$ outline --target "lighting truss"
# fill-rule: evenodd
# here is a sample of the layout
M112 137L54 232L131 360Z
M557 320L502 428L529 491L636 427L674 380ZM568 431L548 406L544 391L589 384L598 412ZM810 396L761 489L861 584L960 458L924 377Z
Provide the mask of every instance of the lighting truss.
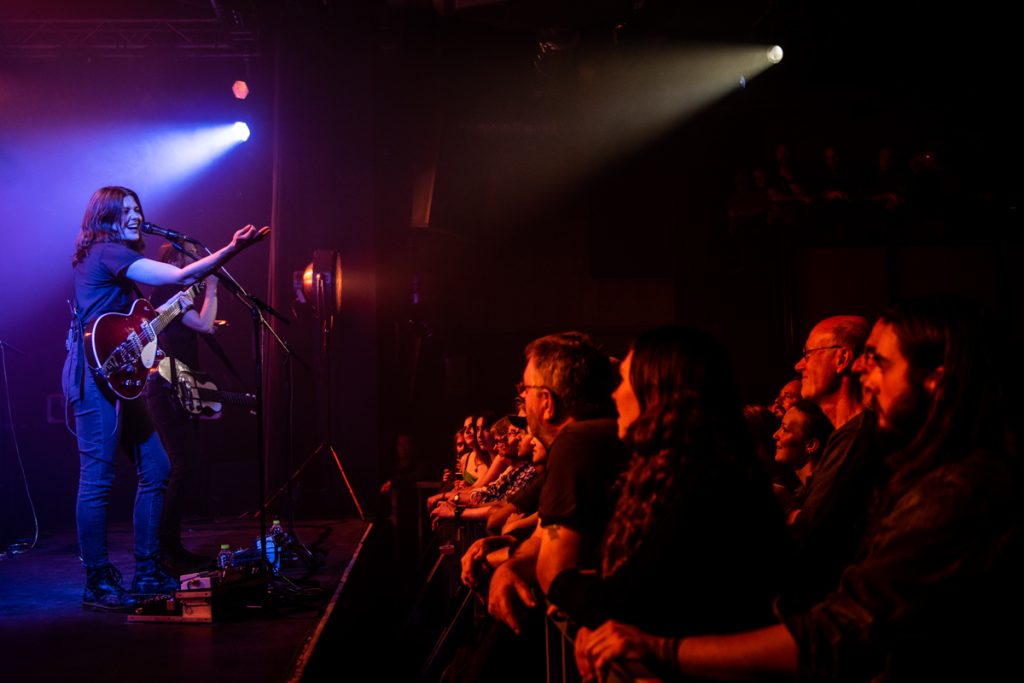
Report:
M0 56L53 58L68 53L78 54L83 53L128 58L151 54L155 51L195 57L256 57L260 55L261 47L258 31L250 28L226 25L216 18L206 19L131 19L97 20L34 20L0 21Z

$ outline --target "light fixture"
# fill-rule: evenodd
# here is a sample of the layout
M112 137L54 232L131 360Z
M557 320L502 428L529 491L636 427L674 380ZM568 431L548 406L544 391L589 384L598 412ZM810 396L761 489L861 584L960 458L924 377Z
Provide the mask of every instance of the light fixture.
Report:
M232 127L232 133L235 140L243 142L247 141L250 136L250 130L247 124L243 122L235 122Z
M340 256L337 252L326 250L315 250L312 261L306 266L302 276L302 290L306 301L311 303L318 317L323 318L333 317L341 310L342 283L342 273Z
M777 64L782 61L783 57L783 49L778 45L774 45L768 50L766 55L768 60L773 64Z
M245 100L249 94L249 88L246 81L242 80L236 80L232 85L232 92L235 98L241 100Z

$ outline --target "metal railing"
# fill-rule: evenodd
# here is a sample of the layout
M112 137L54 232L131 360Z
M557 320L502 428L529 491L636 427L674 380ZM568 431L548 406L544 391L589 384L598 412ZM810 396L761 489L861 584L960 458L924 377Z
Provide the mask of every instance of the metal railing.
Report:
M545 621L546 675L546 683L579 683L581 679L574 657L574 645L576 629L568 620L549 615ZM635 660L622 660L614 662L610 665L606 680L610 683L661 683L663 679L652 672L642 662Z

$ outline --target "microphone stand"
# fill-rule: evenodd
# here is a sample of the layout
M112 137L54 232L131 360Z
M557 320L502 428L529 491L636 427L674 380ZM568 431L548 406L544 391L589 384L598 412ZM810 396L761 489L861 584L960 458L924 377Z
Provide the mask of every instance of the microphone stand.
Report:
M286 324L290 324L289 320L268 304L249 292L222 266L213 273L224 286L249 310L252 321L252 347L255 381L254 391L256 398L256 443L258 470L258 499L260 503L259 509L261 561L264 568L272 569L267 557L266 532L267 534L265 491L266 492L263 380L261 332L265 328L284 350L287 357L295 357L307 367L309 367L273 329L262 313L268 313ZM212 253L207 247L197 240L181 236L182 240L191 242L208 255ZM180 241L172 240L175 249L188 255Z

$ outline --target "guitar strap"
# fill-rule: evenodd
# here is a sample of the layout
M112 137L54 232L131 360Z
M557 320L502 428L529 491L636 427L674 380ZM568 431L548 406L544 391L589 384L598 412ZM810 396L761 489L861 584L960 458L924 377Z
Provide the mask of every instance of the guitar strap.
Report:
M84 370L83 365L87 365L85 361L84 332L84 323L81 319L77 302L77 296L73 294L72 299L68 299L69 308L72 316L66 341L66 351L70 357L70 376L64 384L67 394L65 398L70 403L81 398L84 394Z

